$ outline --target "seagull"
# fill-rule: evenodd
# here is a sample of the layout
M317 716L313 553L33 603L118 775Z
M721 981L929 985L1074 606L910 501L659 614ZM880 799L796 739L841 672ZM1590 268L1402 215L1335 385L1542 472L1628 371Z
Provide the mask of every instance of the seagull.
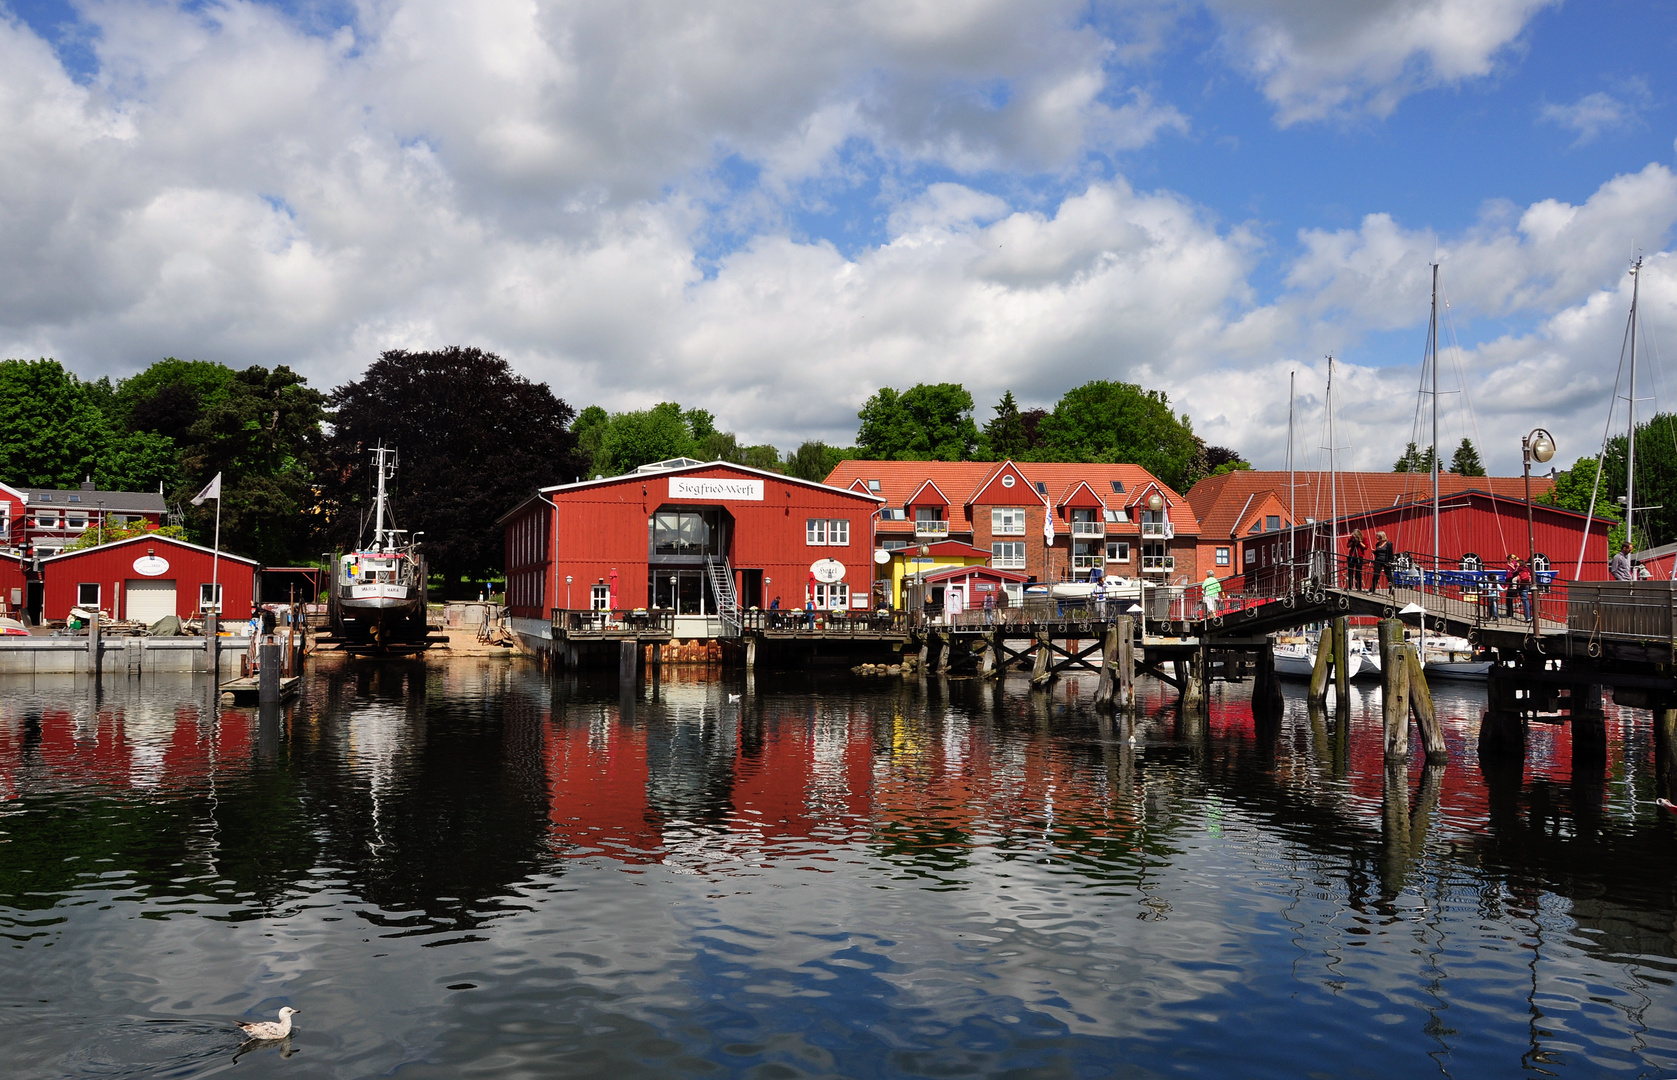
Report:
M275 1022L266 1021L236 1024L248 1038L259 1040L279 1040L288 1037L292 1029L291 1017L300 1011L286 1005L278 1011L279 1020Z
M727 695L729 703L736 703L740 701L742 696L741 694L731 693Z

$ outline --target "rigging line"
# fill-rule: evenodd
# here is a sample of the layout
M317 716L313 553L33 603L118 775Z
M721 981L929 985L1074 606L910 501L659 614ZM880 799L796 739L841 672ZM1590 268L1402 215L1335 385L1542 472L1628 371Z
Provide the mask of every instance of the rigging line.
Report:
M1619 363L1597 462L1597 468L1590 500L1587 507L1585 525L1575 569L1574 580L1578 580L1594 518L1594 513L1606 457L1608 441L1619 396L1619 388L1624 375L1625 362L1630 339L1630 317L1627 317Z

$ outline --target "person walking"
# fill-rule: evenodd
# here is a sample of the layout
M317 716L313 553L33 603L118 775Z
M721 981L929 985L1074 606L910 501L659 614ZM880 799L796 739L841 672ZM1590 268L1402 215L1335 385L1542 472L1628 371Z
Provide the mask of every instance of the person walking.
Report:
M1517 568L1511 581L1510 608L1509 616L1512 616L1512 591L1517 588L1519 595L1523 617L1528 622L1532 621L1534 576L1530 565L1515 559Z
M1206 617L1212 617L1218 614L1222 589L1221 583L1216 577L1214 571L1208 569L1206 577L1202 584L1202 601Z
M1362 576L1366 546L1360 529L1351 532L1347 540L1346 551L1346 566L1349 588L1358 591L1362 591Z
M1611 559L1609 565L1609 571L1611 579L1617 581L1628 581L1637 580L1630 557L1632 545L1627 541L1620 543L1618 551Z
M1378 591L1383 574L1389 591L1395 589L1395 584L1392 578L1391 571L1393 560L1393 545L1383 530L1376 533L1376 543L1374 547L1372 575L1370 583L1370 591Z
M996 599L994 591L990 591L985 593L982 606L986 625L993 625L996 603Z
M1512 618L1514 613L1514 607L1517 599L1518 579L1521 569L1521 563L1517 556L1509 554L1504 569L1506 610L1505 617Z

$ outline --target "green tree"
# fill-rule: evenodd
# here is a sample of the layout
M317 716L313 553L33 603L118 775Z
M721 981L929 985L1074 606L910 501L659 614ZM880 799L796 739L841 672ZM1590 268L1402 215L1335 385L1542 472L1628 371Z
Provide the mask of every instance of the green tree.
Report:
M77 551L144 535L172 537L185 540L189 538L185 527L170 525L153 528L144 523L117 525L108 524L100 528L90 527L63 548L64 551Z
M1208 475L1222 475L1235 471L1249 471L1252 467L1250 463L1242 458L1238 452L1226 447L1206 445L1203 449L1204 463Z
M1068 391L1039 425L1043 445L1035 457L1044 461L1126 462L1140 465L1177 490L1186 490L1204 471L1202 448L1185 414L1178 416L1171 411L1168 396L1160 391L1145 390L1137 385L1098 379Z
M270 370L256 365L234 373L225 393L206 402L200 417L185 434L181 462L184 482L171 501L183 503L218 473L222 475L221 544L270 564L279 564L316 554L315 486L321 473L326 396L283 364ZM213 534L216 507L210 502L186 509L188 530L203 543Z
M819 440L812 440L803 443L787 457L786 472L791 476L816 482L823 482L841 462L855 456L855 451L831 446Z
M1429 447L1424 451L1419 450L1415 442L1408 442L1404 452L1394 464L1391 471L1402 473L1429 472L1436 460L1434 448Z
M112 394L108 381L84 382L50 358L32 361L12 360L0 361L0 475L15 485L43 487L72 487L89 477L100 488L115 490L152 490L175 477L177 468L175 447L168 438L122 431L113 426L106 411Z
M1464 476L1481 477L1487 475L1478 453L1471 440L1464 437L1454 453L1448 471Z
M689 414L703 411L694 409L685 414L680 405L673 402L664 402L650 409L612 414L602 432L594 467L596 473L611 476L629 472L643 465L679 457L699 457L703 451L690 424Z
M399 527L424 532L423 546L432 570L445 578L444 593L458 595L464 581L484 578L503 563L502 533L490 523L541 486L581 475L582 466L574 454L573 409L544 385L516 375L502 357L478 349L455 346L428 352L387 351L358 379L335 389L331 395L333 432L327 446L331 466L322 485L332 540L343 545L354 543L372 502L373 482L369 450L380 443L400 452L393 505Z
M856 443L860 458L878 460L970 460L979 443L979 433L972 416L973 398L959 383L919 384L902 393L884 386L866 402L858 416L861 422Z
M1569 469L1557 471L1553 486L1549 491L1537 496L1534 501L1584 513L1592 512L1591 495L1596 483L1598 457L1580 457ZM1592 510L1595 516L1609 519L1615 523L1609 531L1609 551L1613 551L1624 537L1623 510L1607 493L1604 476L1604 485Z
M994 416L984 429L984 443L989 455L997 460L1022 459L1031 449L1019 408L1011 391L1007 391L994 408Z
M595 467L604 433L609 423L610 417L606 410L596 404L587 407L578 415L571 428L576 440L576 454L585 474L591 476L601 472Z

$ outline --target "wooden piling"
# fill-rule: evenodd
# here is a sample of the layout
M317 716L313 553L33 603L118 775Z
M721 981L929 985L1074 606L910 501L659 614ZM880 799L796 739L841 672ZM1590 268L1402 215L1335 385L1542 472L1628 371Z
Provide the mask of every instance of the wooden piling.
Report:
M89 674L97 677L101 671L101 629L99 612L95 611L91 615L88 626L88 652L87 669Z
M748 671L753 670L755 666L758 643L758 638L754 636L746 637L745 648L745 666Z
M1130 615L1121 615L1115 621L1119 645L1118 686L1116 700L1118 707L1128 711L1135 709L1135 655L1134 622Z
M1653 714L1654 726L1656 791L1658 796L1671 800L1677 787L1677 707L1673 707L1670 702L1656 702Z
M1308 696L1309 701L1321 704L1325 702L1327 685L1332 657L1332 638L1331 631L1325 628L1318 640L1317 652L1313 665Z
M1102 651L1102 662L1093 704L1100 708L1110 707L1115 696L1116 671L1120 662L1118 638L1118 631L1116 625L1109 625L1104 636Z
M954 644L953 634L939 632L935 635L938 643L936 651L938 655L936 668L939 675L946 675L949 671Z
M1036 637L1037 647L1032 679L1033 686L1045 685L1053 678L1051 667L1051 651L1049 635L1047 631L1039 631Z
M638 644L632 640L625 639L620 642L619 677L621 687L631 687L635 684L638 673Z
M1409 670L1405 654L1402 625L1396 619L1385 619L1379 623L1379 636L1382 670L1382 700L1384 727L1384 752L1388 761L1407 758L1408 748L1409 698Z
M1347 617L1341 616L1333 620L1332 626L1334 643L1334 654L1333 658L1336 696L1336 708L1342 710L1348 707L1350 671L1349 662L1349 622Z
M204 623L206 664L213 681L219 679L219 615L214 612L206 612Z
M265 642L259 645L257 653L259 666L258 683L258 703L271 703L280 701L282 669L281 648L278 643Z
M1000 631L993 630L985 634L982 640L983 648L980 663L980 678L989 679L995 677L997 673L998 659L1000 652L998 639Z
M1402 648L1407 670L1408 690L1411 707L1421 734L1427 760L1432 763L1447 761L1448 753L1429 686L1426 681L1418 651L1414 645L1405 644Z
M1197 708L1204 706L1206 698L1204 656L1203 651L1197 649L1188 660L1186 676L1182 685L1181 701L1184 706Z

